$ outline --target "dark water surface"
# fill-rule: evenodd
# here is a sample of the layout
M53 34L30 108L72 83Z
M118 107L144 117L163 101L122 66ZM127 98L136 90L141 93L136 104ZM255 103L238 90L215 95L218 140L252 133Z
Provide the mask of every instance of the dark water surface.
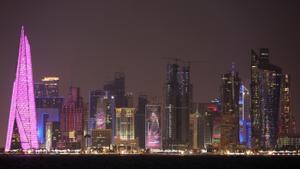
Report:
M157 155L0 155L0 168L11 169L276 169L274 168L283 169L292 169L290 168L300 169L300 156L208 156L201 155L197 156L179 156Z

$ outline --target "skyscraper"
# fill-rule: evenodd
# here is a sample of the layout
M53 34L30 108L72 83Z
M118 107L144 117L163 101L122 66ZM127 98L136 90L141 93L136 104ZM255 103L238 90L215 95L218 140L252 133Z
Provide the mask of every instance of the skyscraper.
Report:
M59 79L60 81L59 77L44 76L41 80L44 85L45 85L46 95L50 97L55 97L59 96Z
M52 77L46 76L41 79L41 82L37 83L35 83L35 100L37 116L38 138L39 144L41 148L45 148L46 134L46 126L47 122L59 122L59 119L63 104L64 98L61 96L59 96L59 77ZM50 148L57 148L51 144ZM54 131L49 131L52 132ZM47 144L50 145L49 143ZM57 144L52 144L55 145ZM49 137L48 140L49 141Z
M128 100L126 99L125 92L125 76L124 72L115 72L113 80L108 82L109 83L104 84L103 89L104 91L108 91L113 97L114 95L115 101L115 106L118 107L129 107L125 104L128 104Z
M125 74L122 72L116 72L115 75L112 85L113 90L112 93L115 97L115 103L116 107L126 107L125 102L126 102L125 93Z
M57 149L59 148L58 143L59 143L59 139L61 139L60 123L56 121L48 121L47 123L46 121L45 140L45 147L48 151L53 149Z
M251 129L249 125L251 125L250 112L250 94L248 90L243 83L240 86L239 105L239 125L240 123L239 130L239 138L240 144L244 145L249 148L251 147L251 139L248 138L251 138Z
M136 109L134 108L116 108L116 132L115 143L118 145L122 145L134 147L138 146L137 139L136 141L135 134L135 122L134 118L135 118Z
M251 54L251 115L252 129L251 133L252 137L252 148L257 150L258 149L274 149L276 144L278 133L278 126L279 106L280 96L281 72L281 68L270 63L269 58L269 50L266 48L261 48L258 56L252 49Z
M165 85L166 95L164 117L164 136L163 141L164 147L169 149L186 148L189 143L189 114L191 113L192 95L192 85L190 82L190 66L181 66L181 67L177 64L167 64L167 77Z
M200 112L199 114L198 109L196 109L195 113L190 114L190 123L189 121L190 127L190 142L191 148L195 150L196 149L200 149L201 147L200 138L200 134L203 134L199 132L201 131L200 130L202 126L200 126L201 122L200 124Z
M125 87L125 76L124 72L115 72L113 80L108 82L109 83L104 84L103 89L105 91L109 91L111 95L113 95L115 98L115 103L116 107L126 107Z
M91 90L89 93L89 126L89 130L96 129L96 118L99 117L101 116L99 115L104 113L104 111L103 102L105 94L106 93L102 90ZM101 125L105 125L105 119L102 119L103 124ZM100 119L98 118L98 123ZM98 125L99 127L99 122Z
M138 98L138 104L137 111L135 115L135 134L136 136L139 140L139 144L140 148L145 148L145 122L146 104L148 103L147 96L145 95L140 95Z
M42 76L41 82L35 83L34 85L35 97L45 97L43 96L52 97L58 97L59 95L59 77L45 76L43 78Z
M92 136L93 130L97 130L98 131L93 133L100 133L102 132L98 130L105 129L110 129L111 133L110 134L112 138L109 140L112 140L115 132L114 122L115 120L115 98L111 93L110 91L100 90L92 90L90 91L89 100L89 111L88 124L89 122L88 129L88 134ZM88 140L88 145L91 145L92 141L93 143L95 141L91 140L89 142ZM109 130L105 130L106 132Z
M161 107L160 105L152 104L147 104L145 107L145 111L146 115L144 121L144 125L145 132L144 130L145 135L144 138L145 142L144 144L146 149L161 149Z
M280 110L279 129L279 135L283 136L287 136L290 134L294 134L295 132L295 123L293 115L291 111L291 79L290 75L286 74L285 73L282 77L281 87L280 106Z
M20 40L18 61L16 74L16 78L14 82L11 103L9 118L7 133L6 143L5 147L5 151L9 151L11 148L12 139L14 127L15 123L17 125L18 131L20 138L21 146L23 150L34 149L39 149L37 134L36 121L36 114L34 96L33 79L32 70L31 55L29 42L27 36L24 31L24 27L22 27Z
M221 95L222 109L221 135L221 148L224 149L235 149L236 147L239 143L239 106L240 88L241 82L237 72L233 68L231 72L222 75Z
M60 119L60 125L62 133L64 138L62 139L65 141L67 148L74 149L80 149L83 143L83 117L86 110L86 108L83 102L83 99L80 94L80 89L76 87L70 87L69 95L63 106L63 107Z

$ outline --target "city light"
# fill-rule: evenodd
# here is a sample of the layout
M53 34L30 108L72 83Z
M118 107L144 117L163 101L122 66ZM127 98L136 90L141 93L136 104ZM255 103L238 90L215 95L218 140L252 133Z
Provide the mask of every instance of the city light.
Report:
M291 103L290 76L282 73L281 68L270 64L269 57L269 49L261 48L258 54L252 49L251 54L252 59L251 66L251 82L246 84L235 69L233 64L231 71L223 73L220 78L221 86L220 97L205 103L194 103L192 97L193 86L191 82L190 67L179 62L178 58L168 58L176 63L167 64L165 102L150 101L145 94L139 95L137 107L133 102L134 98L134 93L125 91L125 74L121 72L116 72L113 80L104 85L103 88L89 90L89 103L85 102L79 87L70 86L68 97L65 99L59 95L59 85L60 77L52 76L43 76L40 81L33 85L30 45L22 27L21 33L16 77L13 86L5 152L10 153L41 154L144 154L199 155L215 154L228 155L263 155L267 156L276 155L299 155L297 150L300 145L300 136L295 133L295 123L293 115L290 110ZM273 77L268 79L259 77ZM278 124L281 129L276 129ZM265 94L265 90L271 91ZM20 142L21 147L17 147Z
M16 122L20 136L21 144L23 150L35 149L39 148L37 135L36 116L36 112L34 96L32 73L31 57L30 46L27 37L24 32L24 27L22 27L21 33L19 50L18 63L16 77L13 87L11 106L9 117L9 121L7 133L7 137L6 142L5 151L9 151L11 148L12 137L13 131L13 127Z

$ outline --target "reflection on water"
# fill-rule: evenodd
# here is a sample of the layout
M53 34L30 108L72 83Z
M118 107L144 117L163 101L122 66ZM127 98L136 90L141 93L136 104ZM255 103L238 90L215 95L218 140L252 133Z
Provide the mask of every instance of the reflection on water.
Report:
M171 169L270 169L278 168L283 169L300 168L300 156L225 156L183 156L151 155L77 155L0 155L0 168L11 169L99 169Z

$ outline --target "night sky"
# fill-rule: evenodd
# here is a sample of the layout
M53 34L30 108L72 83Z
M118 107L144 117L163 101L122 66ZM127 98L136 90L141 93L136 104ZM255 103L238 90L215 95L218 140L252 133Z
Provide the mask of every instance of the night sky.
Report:
M202 60L206 62L196 62L192 64L191 73L192 82L194 87L194 102L207 102L219 96L220 75L230 70L231 65L234 61L243 81L249 82L250 76L250 48L270 47L270 56L271 62L281 67L285 73L290 73L292 77L292 97L293 101L292 110L295 114L298 132L300 128L300 104L297 104L297 100L300 96L300 90L296 87L300 85L299 67L300 47L300 1L278 1L251 0L228 0L186 1L172 0L168 1L156 0L147 1L137 0L108 0L104 1L98 0L92 1L84 0L30 1L0 0L0 92L1 96L0 107L0 147L4 145L13 83L15 74L21 25L25 26L31 45L34 78L37 82L44 75L53 75L61 77L61 86L62 95L66 96L69 85L82 87L82 96L87 100L88 90L94 88L102 88L103 84L112 79L115 71L124 71L126 75L126 90L137 94L141 92L151 96L162 97L166 66L167 61L161 57L176 57L192 60Z

